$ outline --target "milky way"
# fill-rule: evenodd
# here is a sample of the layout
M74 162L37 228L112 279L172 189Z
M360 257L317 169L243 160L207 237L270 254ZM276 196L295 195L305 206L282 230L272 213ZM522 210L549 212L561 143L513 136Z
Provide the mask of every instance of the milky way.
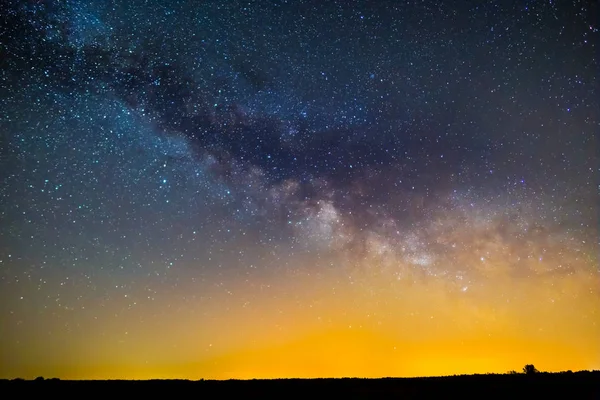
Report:
M220 378L425 375L506 371L532 363L541 370L600 369L600 268L598 262L598 149L599 115L596 2L480 3L324 1L70 1L6 2L1 6L0 165L0 377L127 378Z

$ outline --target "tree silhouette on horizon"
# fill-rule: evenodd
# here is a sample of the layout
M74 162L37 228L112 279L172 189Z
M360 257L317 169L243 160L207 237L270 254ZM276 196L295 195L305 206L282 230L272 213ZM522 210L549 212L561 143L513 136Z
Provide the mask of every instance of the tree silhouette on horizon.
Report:
M535 367L533 364L528 364L523 367L523 372L528 375L531 375L539 372Z

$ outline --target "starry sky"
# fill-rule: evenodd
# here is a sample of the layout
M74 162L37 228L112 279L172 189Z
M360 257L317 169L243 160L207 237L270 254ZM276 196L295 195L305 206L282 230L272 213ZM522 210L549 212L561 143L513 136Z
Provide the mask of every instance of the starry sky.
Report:
M83 379L339 377L417 376L516 371L528 362L545 371L600 369L600 269L598 259L599 154L598 3L594 1L285 1L98 0L8 1L0 9L0 377Z

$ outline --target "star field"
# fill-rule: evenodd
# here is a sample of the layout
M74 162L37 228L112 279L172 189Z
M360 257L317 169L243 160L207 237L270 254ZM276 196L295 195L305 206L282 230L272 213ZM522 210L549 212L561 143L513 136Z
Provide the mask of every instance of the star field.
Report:
M2 4L0 92L0 377L123 378L228 378L435 375L513 370L532 362L541 370L600 369L600 269L598 261L599 128L597 3L585 1L468 2L266 1L70 1L6 2Z

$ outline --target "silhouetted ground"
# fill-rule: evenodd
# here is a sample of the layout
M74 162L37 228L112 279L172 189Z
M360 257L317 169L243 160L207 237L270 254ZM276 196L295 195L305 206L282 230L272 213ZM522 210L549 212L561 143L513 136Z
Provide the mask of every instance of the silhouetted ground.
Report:
M352 379L308 379L197 381L174 380L124 381L67 381L46 379L33 381L15 380L0 380L0 394L3 398L26 397L37 394L47 397L62 396L90 396L94 398L109 396L161 397L174 398L181 396L196 398L287 398L304 398L308 397L337 399L352 398L394 398L403 399L442 398L513 399L517 398L540 399L600 399L600 371L571 373L541 373L530 375L519 374L495 375L468 375L445 377L417 378Z

